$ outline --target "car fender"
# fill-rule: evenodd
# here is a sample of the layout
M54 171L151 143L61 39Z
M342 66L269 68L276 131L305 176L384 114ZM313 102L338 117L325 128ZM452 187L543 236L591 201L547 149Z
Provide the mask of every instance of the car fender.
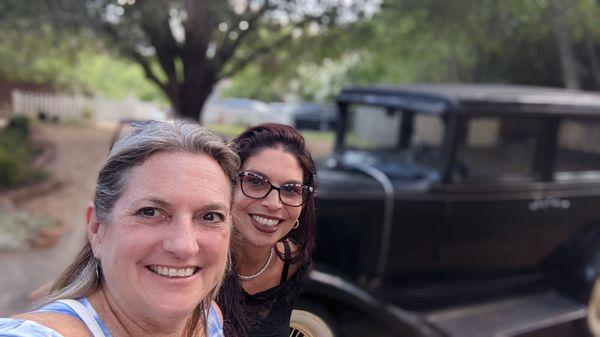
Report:
M541 267L546 270L559 269L558 280L560 290L570 295L583 302L587 302L593 281L600 275L600 257L598 251L600 251L600 220L594 220L581 228L576 232L541 263Z
M577 272L581 280L579 285L582 290L580 296L583 300L588 301L592 287L595 281L600 275L600 232L599 223L596 221L581 239L580 247L575 265L577 265L579 269Z
M313 301L321 304L327 306L333 303L342 304L364 312L383 321L396 331L413 336L426 337L441 337L445 335L426 321L422 316L399 308L389 303L380 300L376 297L349 281L341 277L319 269L315 269L310 272L305 289L301 297L309 301Z

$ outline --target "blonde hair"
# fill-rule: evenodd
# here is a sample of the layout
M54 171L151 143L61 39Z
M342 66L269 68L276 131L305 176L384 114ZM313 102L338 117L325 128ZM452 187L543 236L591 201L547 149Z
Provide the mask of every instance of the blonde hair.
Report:
M231 193L233 194L233 183L239 167L239 157L217 137L213 134L195 123L180 121L169 121L165 122L151 121L135 124L132 132L114 145L109 154L106 162L99 173L94 200L94 214L100 223L106 221L116 201L121 197L126 186L127 177L131 168L141 164L152 155L163 151L176 152L199 153L208 155L216 161L232 183ZM87 242L70 266L59 276L50 289L49 293L39 301L39 305L66 298L77 298L88 296L101 285L102 279L100 262L94 257L90 243ZM206 315L222 281L222 277L220 282L213 287L206 298L196 307L186 325L186 336L196 336L198 332L206 330ZM229 261L223 275L230 267Z

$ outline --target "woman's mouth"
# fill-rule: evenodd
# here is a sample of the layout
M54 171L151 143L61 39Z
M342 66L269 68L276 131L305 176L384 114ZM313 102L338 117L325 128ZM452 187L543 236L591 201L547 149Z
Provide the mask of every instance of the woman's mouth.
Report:
M256 227L260 230L266 232L273 232L276 230L276 226L282 221L280 219L268 218L263 216L255 215L251 215L251 217L254 221L255 223L255 227Z
M197 267L192 267L178 268L162 266L155 265L151 265L147 267L147 268L156 274L163 276L170 277L187 277L191 276L196 273L200 269Z

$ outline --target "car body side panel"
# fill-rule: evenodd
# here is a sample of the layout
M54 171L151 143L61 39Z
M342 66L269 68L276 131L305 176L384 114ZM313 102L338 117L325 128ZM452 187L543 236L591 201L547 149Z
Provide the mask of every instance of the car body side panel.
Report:
M540 231L541 235L535 245L532 257L534 261L540 262L553 252L560 246L565 244L567 240L582 231L588 231L596 229L600 226L600 216L598 213L598 208L600 204L600 184L591 182L578 187L556 189L551 193L547 193L545 197L537 199L541 208L538 212L542 213L544 217L544 221L540 222Z
M440 269L447 270L473 272L477 271L494 272L527 268L533 264L532 246L539 234L539 227L543 218L539 213L531 211L528 206L531 200L515 198L508 194L504 194L500 197L492 197L488 194L470 193L464 195L448 195L447 208L443 229L441 229L443 240L440 244Z
M377 260L377 255L381 222L382 204L376 200L367 201L353 200L322 200L318 201L319 216L317 236L317 249L315 253L315 259L337 270L344 275L356 280L362 275L374 273Z

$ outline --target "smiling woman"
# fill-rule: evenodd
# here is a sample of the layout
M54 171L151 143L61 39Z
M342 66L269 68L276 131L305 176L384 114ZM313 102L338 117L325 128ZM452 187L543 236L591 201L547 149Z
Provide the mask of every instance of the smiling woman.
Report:
M99 175L94 202L87 211L88 242L72 264L53 285L51 291L42 301L45 305L38 310L9 319L0 319L0 336L29 336L37 333L54 336L222 336L222 321L219 309L213 301L227 268L231 227L230 206L232 202L232 183L238 168L239 158L215 136L197 125L181 122L148 122L137 126L131 134L116 143Z
M233 146L240 157L242 171L237 175L232 212L237 242L233 261L236 273L230 274L219 295L219 302L224 308L226 334L236 336L247 334L252 337L290 337L290 318L294 304L300 293L303 282L307 276L314 244L315 202L314 196L315 182L315 166L301 134L291 126L269 123L250 128L233 140ZM232 310L237 297L241 302L248 323L240 322L239 315Z

